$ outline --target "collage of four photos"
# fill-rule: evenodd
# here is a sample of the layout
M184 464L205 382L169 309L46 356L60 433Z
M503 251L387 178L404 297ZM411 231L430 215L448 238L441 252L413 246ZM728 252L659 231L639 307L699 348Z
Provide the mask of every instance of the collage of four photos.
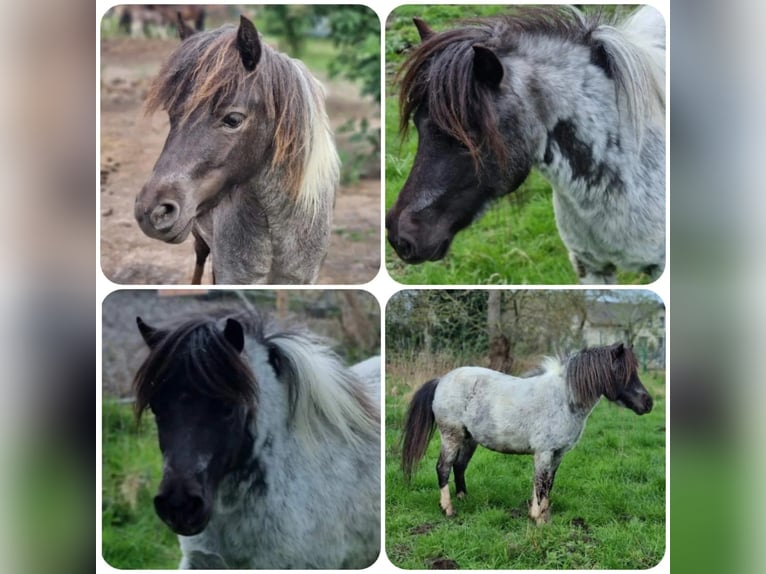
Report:
M384 13L362 5L114 5L99 17L100 270L107 287L101 310L100 455L100 556L117 569L401 569L416 570L649 569L667 560L666 302L666 18L657 7L638 5L402 5Z

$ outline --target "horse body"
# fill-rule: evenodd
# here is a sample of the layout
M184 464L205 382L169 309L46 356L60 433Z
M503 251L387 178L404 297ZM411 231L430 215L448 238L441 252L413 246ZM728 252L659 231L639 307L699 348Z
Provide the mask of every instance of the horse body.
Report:
M195 323L178 339L171 330L165 343L153 331L141 330L157 355L165 344L176 351L159 390L145 385L157 379L158 358L151 355L137 378L139 404L149 405L156 414L164 465L163 480L154 504L159 515L178 535L183 555L181 569L220 568L253 569L321 568L365 568L377 558L380 543L379 382L374 380L374 358L350 369L342 366L336 356L309 336L295 333L269 333L242 316L228 320L221 336L220 320ZM227 400L210 396L215 390L201 387L189 377L206 378L229 361L237 363L220 340L231 341L245 369L254 375L242 390L253 393L247 398L237 396L236 389L219 389L220 395L232 395ZM221 432L224 442L214 449L206 449L205 433ZM204 341L194 353L205 352L188 360L185 341ZM195 365L176 389L177 369ZM206 521L197 517L199 507L208 506ZM227 464L223 458L227 449L233 450ZM202 411L195 411L193 405L198 399ZM232 321L245 327L240 332Z
M560 363L555 363L539 377L519 378L478 367L464 367L452 371L440 379L435 394L433 412L441 432L458 433L464 428L474 441L491 450L507 454L531 454L540 450L569 450L578 440L584 428L585 421L590 411L571 410Z
M207 255L212 257L214 282L228 284L270 283L275 284L315 283L329 243L334 198L339 176L339 162L324 106L324 90L302 63L263 45L253 24L243 16L239 28L228 26L199 34L179 23L182 43L163 66L147 97L147 111L167 110L171 125L164 147L151 176L136 199L135 217L146 235L171 243L181 243L192 233L195 241L196 265L192 283L200 283Z
M455 515L447 481L453 468L458 499L466 496L465 472L478 444L504 454L534 454L535 476L529 515L539 524L550 520L550 494L557 469L565 453L575 446L583 432L588 417L602 395L640 414L649 413L654 403L637 376L637 362L631 350L620 343L612 346L586 349L564 361L547 359L540 374L524 378L516 377L479 367L461 367L427 383L415 393L407 413L402 456L403 471L408 478L424 454L433 431L438 428L441 438L441 450L436 469L440 492L440 506L447 516Z
M443 258L455 234L475 220L489 202L517 189L534 166L553 184L556 222L581 283L614 282L615 268L648 272L654 278L664 269L665 246L664 23L658 11L646 6L616 28L598 19L590 21L572 8L521 8L516 15L485 20L465 28L436 33L418 20L422 41L404 65L400 102L402 131L412 117L420 137L413 168L386 220L389 241L403 260L412 263Z

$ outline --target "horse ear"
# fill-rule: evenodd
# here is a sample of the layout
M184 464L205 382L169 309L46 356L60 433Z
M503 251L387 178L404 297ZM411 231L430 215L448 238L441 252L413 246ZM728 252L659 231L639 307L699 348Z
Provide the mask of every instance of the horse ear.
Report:
M435 33L424 20L418 17L414 17L413 22L417 29L422 43L426 40L435 34Z
M188 26L185 22L180 11L177 11L176 26L180 40L183 41L195 33L194 29Z
M136 321L139 330L143 339L148 346L152 348L156 345L162 333L160 330L150 326L144 322L141 318L137 316Z
M243 65L247 71L253 71L255 68L261 56L261 42L256 28L252 22L242 14L240 17L240 25L238 29L236 43Z
M497 87L502 80L504 73L503 66L495 52L485 46L477 45L473 45L474 55L474 76L480 82L492 87Z
M244 331L241 323L234 319L228 318L224 330L224 337L235 349L237 353L241 353L244 347Z
M620 358L625 352L625 346L623 342L615 343L611 348L611 352L613 359Z

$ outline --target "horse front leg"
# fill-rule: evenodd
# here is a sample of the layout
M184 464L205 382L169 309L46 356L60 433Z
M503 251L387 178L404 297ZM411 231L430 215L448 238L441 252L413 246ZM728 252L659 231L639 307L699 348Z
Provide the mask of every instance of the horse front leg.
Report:
M574 253L570 251L569 257L573 267L578 277L579 282L584 285L603 284L616 284L616 267L611 264L607 264L601 267L595 267L585 262Z
M204 270L205 263L210 251L208 244L204 240L194 229L192 233L194 237L195 265L191 284L200 286Z
M539 525L550 522L550 493L552 489L556 472L563 455L560 451L545 451L535 453L534 458L535 473L532 497L529 512L529 516Z
M202 570L221 569L228 569L229 567L219 554L209 553L197 550L194 550L187 553L183 553L178 569L198 569Z

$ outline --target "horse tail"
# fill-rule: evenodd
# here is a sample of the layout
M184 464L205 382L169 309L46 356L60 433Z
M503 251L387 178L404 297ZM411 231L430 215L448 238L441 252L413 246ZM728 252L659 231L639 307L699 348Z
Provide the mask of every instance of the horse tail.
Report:
M416 391L409 406L406 418L402 450L402 467L406 480L410 479L413 471L417 464L424 455L428 445L434 433L436 425L432 408L435 392L440 379L434 379L429 381Z

